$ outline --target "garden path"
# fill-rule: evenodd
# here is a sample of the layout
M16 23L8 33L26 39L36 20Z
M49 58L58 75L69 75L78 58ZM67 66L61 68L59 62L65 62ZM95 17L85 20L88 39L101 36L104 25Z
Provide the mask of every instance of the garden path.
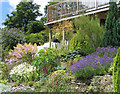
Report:
M50 43L49 42L45 43L43 44L45 45L37 46L38 50L38 52L42 49L44 49L50 47ZM62 43L57 43L51 42L51 48L55 48L55 45L57 45L57 49L60 49L62 47Z

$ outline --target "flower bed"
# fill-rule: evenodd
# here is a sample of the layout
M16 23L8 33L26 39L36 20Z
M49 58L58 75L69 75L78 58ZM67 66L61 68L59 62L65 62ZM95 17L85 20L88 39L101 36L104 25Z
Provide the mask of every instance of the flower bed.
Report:
M103 48L104 47L100 48L100 47L96 50L97 51L83 58L79 61L72 65L71 68L72 73L73 73L78 77L85 78L89 78L95 75L100 75L105 74L111 64L112 61L113 63L113 60L116 54L117 50L117 48L113 48L109 47Z

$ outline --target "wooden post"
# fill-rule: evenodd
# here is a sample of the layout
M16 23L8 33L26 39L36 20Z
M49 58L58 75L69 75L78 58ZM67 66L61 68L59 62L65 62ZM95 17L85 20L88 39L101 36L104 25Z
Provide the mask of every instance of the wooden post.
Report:
M63 45L65 45L65 30L63 28Z
M49 22L49 10L50 12L49 8L50 9L48 5L47 12L47 22Z
M51 28L50 27L49 34L49 45L50 43L49 47L51 47L51 46L52 34Z

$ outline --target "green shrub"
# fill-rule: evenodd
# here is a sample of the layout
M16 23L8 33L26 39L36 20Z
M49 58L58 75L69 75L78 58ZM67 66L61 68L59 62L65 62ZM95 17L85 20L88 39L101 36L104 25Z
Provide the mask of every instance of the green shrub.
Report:
M113 68L114 62L112 62L110 67L108 71L108 74L112 75L113 71ZM114 59L115 61L115 58Z
M73 60L78 57L84 56L84 53L81 53L83 52L78 49L74 49L76 50L71 50L65 53L65 52L61 54L61 59L62 57L61 61L64 62L66 62L70 60Z
M113 71L113 83L114 91L118 93L120 93L120 48L119 48L116 56L114 60Z
M26 36L27 43L30 43L30 41L33 45L35 42L38 46L40 44L38 43L45 44L43 43L48 42L49 36L49 31L47 30L45 30L38 33L34 33L28 34Z
M9 46L5 47L6 48L2 47L2 61L6 61L5 60L8 56L9 51L12 51L10 50L9 50Z
M29 21L29 24L27 26L27 31L28 29L27 33L37 33L45 29L45 28L44 24L40 21Z
M45 76L54 70L54 66L55 68L57 66L56 57L54 53L50 50L47 50L43 51L45 50L41 50L38 52L38 56L34 57L34 59L32 63L32 65L36 67L37 68L37 72L39 75L43 72L45 75Z
M9 75L9 73L8 73L10 70L7 64L5 62L4 64L0 64L2 72L1 75L1 79L8 79Z
M56 59L57 58L61 58L61 54L64 53L66 53L67 52L65 48L63 47L59 49L54 48L50 48L46 50L49 51L50 51L54 54L55 54Z
M7 82L7 80L0 80L0 83L6 84Z
M95 19L91 18L91 19L87 16L82 16L78 18L75 18L73 21L73 22L75 26L75 28L77 32L70 41L70 43L69 48L71 49L75 49L79 47L80 47L81 51L85 53L87 55L93 52L94 52L97 47L101 47L102 45L103 38L104 34L104 27L100 26L100 23L98 19L96 17Z
M10 29L4 28L6 29L2 29L2 46L4 49L4 51L6 47L10 47L7 49L13 49L13 47L17 45L19 43L23 44L26 40L25 41L25 36L23 32L21 30L14 28Z

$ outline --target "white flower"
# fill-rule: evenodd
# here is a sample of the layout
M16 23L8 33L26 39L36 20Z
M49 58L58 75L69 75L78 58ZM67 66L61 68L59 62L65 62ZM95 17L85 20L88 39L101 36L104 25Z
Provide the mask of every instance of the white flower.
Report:
M9 74L12 79L13 75L17 76L18 78L20 75L21 78L27 76L27 74L37 69L35 68L37 67L34 67L29 64L27 64L26 62L21 64L17 66L16 66L11 70Z

